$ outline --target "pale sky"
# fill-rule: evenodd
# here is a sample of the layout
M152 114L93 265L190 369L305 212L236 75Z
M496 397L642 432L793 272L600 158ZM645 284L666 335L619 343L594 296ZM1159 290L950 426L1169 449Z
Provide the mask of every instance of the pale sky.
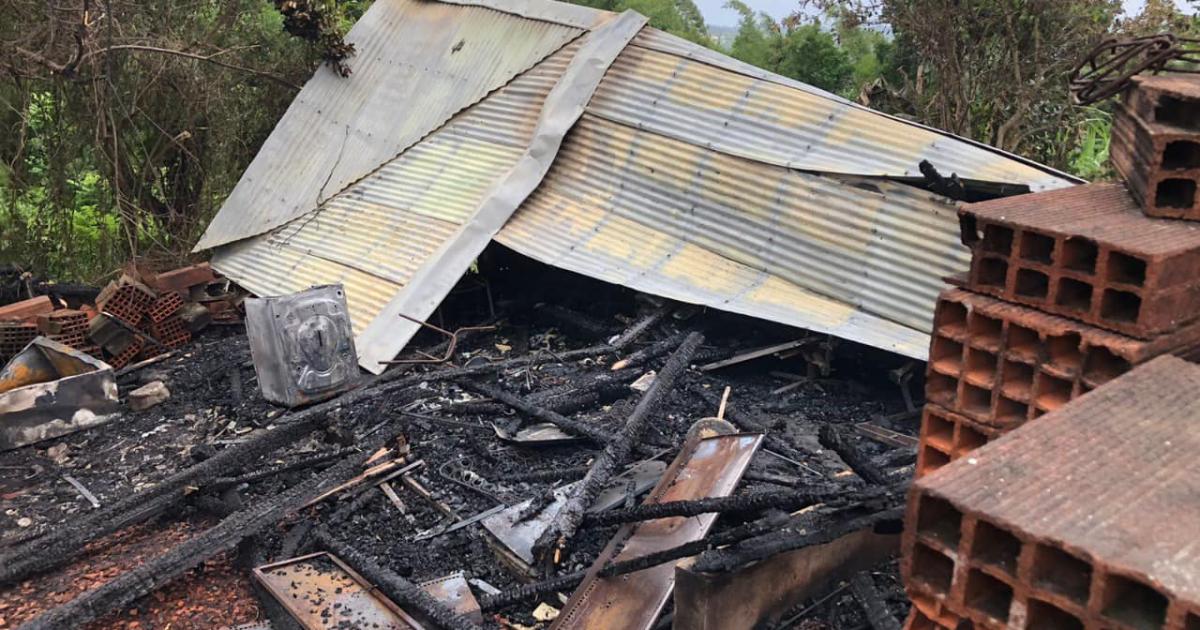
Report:
M736 26L739 21L739 16L735 11L724 8L725 0L695 0L707 23L719 26ZM789 15L797 9L799 5L798 0L745 0L747 5L757 11L763 11L775 18L780 19ZM1127 14L1136 14L1144 4L1144 0L1122 0ZM1182 8L1188 8L1186 0L1175 0L1176 4Z

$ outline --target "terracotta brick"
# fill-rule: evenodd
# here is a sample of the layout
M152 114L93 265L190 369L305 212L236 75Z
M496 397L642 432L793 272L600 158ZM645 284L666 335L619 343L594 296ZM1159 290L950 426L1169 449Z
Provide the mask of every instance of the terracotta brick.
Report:
M194 286L204 285L216 279L216 275L208 263L205 262L157 274L149 284L160 293L173 292L184 298L188 297L190 288Z
M168 292L163 294L151 304L146 313L146 314L153 322L160 322L177 313L183 304L183 300L178 293Z
M5 305L0 307L0 320L15 320L26 321L35 318L39 315L54 311L54 306L49 296L38 296L36 297Z
M98 306L102 312L110 314L127 323L134 325L141 321L142 317L154 302L156 297L150 289L140 284L133 283L118 286L106 295L97 298Z
M1200 226L1144 216L1125 187L1118 184L1092 184L965 205L960 210L964 241L974 251L967 286L973 290L1145 340L1170 331L1200 318Z
M1193 630L1200 614L1200 552L1195 543L1200 514L1200 464L1200 433L1194 425L1200 414L1200 366L1170 356L1156 358L1039 420L974 450L969 460L954 461L914 482L909 495L901 568L906 587L921 604L918 608L928 619L931 610L947 610L985 628L1097 628Z
M1126 181L1142 209L1151 216L1200 220L1200 196L1197 192L1200 176L1200 79L1193 75L1168 74L1157 76L1135 77L1133 88L1126 93L1123 103L1117 105L1114 117L1110 153L1113 165Z
M1139 340L1029 308L953 288L942 293L936 305L926 381L926 400L988 426L1010 429L1056 408L1158 355L1172 353L1190 356L1200 345L1200 322L1150 340Z
M969 453L1004 433L1002 429L975 422L964 416L933 404L927 404L923 410L915 478L919 478Z

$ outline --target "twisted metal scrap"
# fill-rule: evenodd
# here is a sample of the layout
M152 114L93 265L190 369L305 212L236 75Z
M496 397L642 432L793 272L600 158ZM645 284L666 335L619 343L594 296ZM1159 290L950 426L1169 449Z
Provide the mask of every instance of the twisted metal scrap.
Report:
M1083 58L1070 73L1069 84L1073 102L1079 105L1091 104L1120 93L1129 87L1132 77L1144 72L1156 73L1165 70L1176 72L1200 72L1194 64L1200 64L1200 39L1178 37L1170 33L1134 38L1110 38L1102 41Z

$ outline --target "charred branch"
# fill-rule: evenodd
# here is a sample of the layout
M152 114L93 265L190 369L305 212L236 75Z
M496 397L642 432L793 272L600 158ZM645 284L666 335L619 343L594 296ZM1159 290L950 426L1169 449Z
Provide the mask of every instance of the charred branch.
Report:
M585 339L598 339L606 337L611 334L612 327L601 320L588 314L584 313L555 304L544 303L536 306L536 313L552 321L560 328L567 332Z
M666 338L651 344L634 352L627 357L612 364L611 369L615 371L643 365L653 359L668 353L681 344L688 335L684 332L678 332Z

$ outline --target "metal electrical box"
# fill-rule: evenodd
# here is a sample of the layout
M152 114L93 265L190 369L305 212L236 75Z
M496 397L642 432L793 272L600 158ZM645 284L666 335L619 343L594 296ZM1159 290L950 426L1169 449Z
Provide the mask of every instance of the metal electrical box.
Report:
M249 299L245 300L246 324L252 357L260 388L266 400L292 407L329 398L354 386L360 375L345 294L341 285L324 285L291 295Z

